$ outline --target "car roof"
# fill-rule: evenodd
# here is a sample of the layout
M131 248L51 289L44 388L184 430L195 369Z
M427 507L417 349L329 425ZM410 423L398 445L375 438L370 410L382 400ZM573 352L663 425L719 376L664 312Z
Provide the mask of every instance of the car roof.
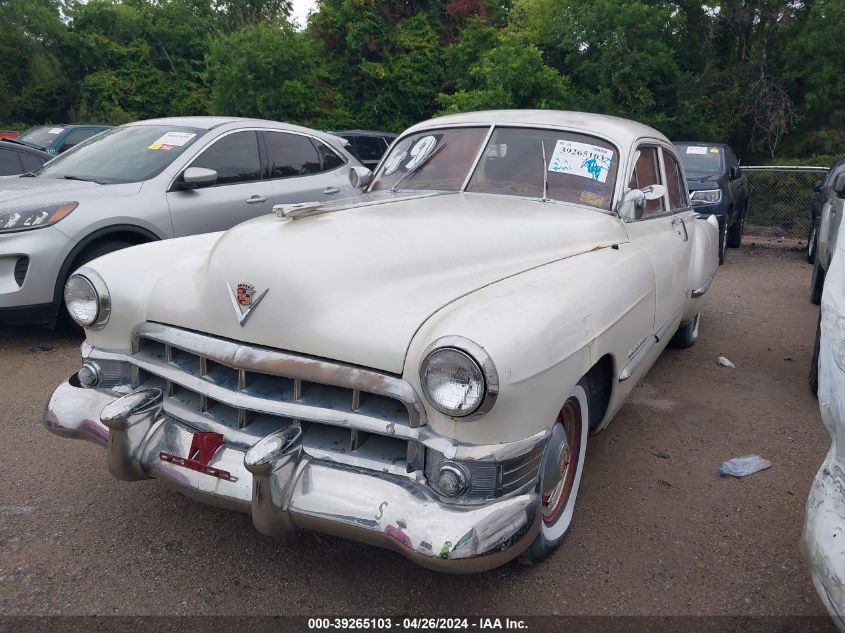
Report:
M422 122L411 127L406 132L414 132L436 126L455 124L504 125L514 124L541 128L547 126L560 127L590 134L600 133L626 147L643 137L659 139L669 143L668 138L655 129L640 123L626 119L608 115L570 111L550 110L527 110L501 110L483 111L441 116Z
M189 117L170 117L137 121L126 124L126 126L149 125L174 126L181 126L197 128L205 130L211 130L224 125L237 124L246 127L254 127L304 133L330 141L334 144L344 144L344 140L329 132L324 132L314 129L289 123L255 118L208 116L193 116Z
M394 138L398 136L396 133L391 132L357 129L345 130L329 131L328 133L336 135L345 135L368 136L379 136L392 137Z
M733 150L729 144L723 143L718 143L703 141L673 141L673 145L689 145L700 146L715 147Z

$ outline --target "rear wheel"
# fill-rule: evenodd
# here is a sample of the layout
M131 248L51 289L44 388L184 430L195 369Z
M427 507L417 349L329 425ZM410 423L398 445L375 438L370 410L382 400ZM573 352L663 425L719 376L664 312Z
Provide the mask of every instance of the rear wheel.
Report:
M810 297L811 302L818 306L821 302L823 290L825 273L817 259L813 266L813 272L811 280Z
M728 231L726 242L727 246L731 248L737 248L741 246L742 236L744 231L744 227L746 212L742 212L741 217L737 219Z
M818 230L818 221L813 218L809 231L807 241L806 258L807 262L812 264L815 262Z
M815 337L815 341L811 364L808 381L811 391L814 395L818 395L818 374L819 364L820 342L820 332L821 314L819 318Z
M680 325L670 342L671 347L684 348L690 347L696 343L699 334L700 314L699 312L692 320L685 324Z
M555 421L541 468L540 483L542 498L542 520L540 532L534 541L520 557L520 562L527 564L539 562L557 548L567 535L571 524L576 500L582 477L589 424L589 407L586 389L586 381L582 380L569 394Z

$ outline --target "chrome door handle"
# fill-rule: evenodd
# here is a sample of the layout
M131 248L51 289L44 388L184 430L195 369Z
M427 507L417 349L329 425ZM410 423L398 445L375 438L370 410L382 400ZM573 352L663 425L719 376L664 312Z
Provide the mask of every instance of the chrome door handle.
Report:
M253 204L265 202L267 201L267 197L265 196L254 195L244 201L248 204Z
M329 195L332 194L336 194L340 192L340 188L338 187L328 187L323 190L323 194Z

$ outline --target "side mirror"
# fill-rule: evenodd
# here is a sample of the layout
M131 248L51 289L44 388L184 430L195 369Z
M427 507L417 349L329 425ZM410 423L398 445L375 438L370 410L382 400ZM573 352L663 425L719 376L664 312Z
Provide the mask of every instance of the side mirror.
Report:
M740 166L736 164L736 166L730 168L730 180L734 180L738 178L742 175L742 171Z
M837 196L841 198L845 198L845 172L838 175L835 179L833 185L833 189Z
M617 205L617 212L623 220L630 221L636 220L641 218L644 210L646 198L644 192L638 189L629 189Z
M373 178L373 172L365 167L361 166L350 166L349 178L350 184L357 189L363 189L371 183Z
M664 185L655 184L653 185L649 185L645 187L641 190L644 195L644 199L647 201L654 200L664 197L666 195L667 189Z
M195 189L208 186L215 184L218 178L218 174L215 170L198 167L189 167L183 172L182 179L183 188L190 189Z
M821 193L823 184L823 180L818 180L820 181L816 181L813 185L813 191L816 193Z

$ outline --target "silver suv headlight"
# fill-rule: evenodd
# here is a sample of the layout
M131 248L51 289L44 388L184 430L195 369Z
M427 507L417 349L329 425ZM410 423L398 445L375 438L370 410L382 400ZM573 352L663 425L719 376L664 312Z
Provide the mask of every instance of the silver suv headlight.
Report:
M83 268L69 277L64 289L64 300L69 313L76 323L83 327L91 329L100 329L105 326L109 318L111 310L111 303L108 289L103 279L93 269Z
M693 191L691 195L691 200L693 204L697 203L701 204L706 203L717 203L721 201L722 195L720 188L713 190L703 190Z
M440 412L451 417L466 418L470 416L478 417L491 409L498 394L499 385L496 370L488 354L479 345L460 337L444 337L436 341L427 349L420 367L420 379L423 392L427 400Z
M0 233L22 231L46 227L58 222L66 217L78 206L78 202L63 202L48 204L30 205L0 209Z

